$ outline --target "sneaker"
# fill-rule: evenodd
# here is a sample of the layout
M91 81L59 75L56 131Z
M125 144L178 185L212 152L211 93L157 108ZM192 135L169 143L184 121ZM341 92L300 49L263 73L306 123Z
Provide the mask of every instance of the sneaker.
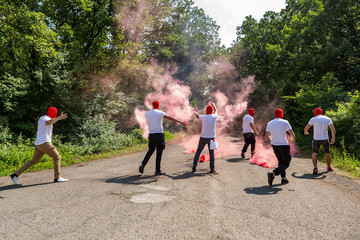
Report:
M142 175L143 174L144 168L143 164L142 166L141 164L139 167L139 171Z
M155 171L155 175L165 175L165 172L159 171Z
M272 172L268 172L268 183L271 188L274 178L275 178L273 173Z
M15 174L11 174L10 176L12 180L14 183L14 184L18 185L22 185L18 182L18 176L14 173Z
M253 157L255 153L256 152L251 152L251 157Z
M243 151L241 154L242 159L243 158L245 158L245 155Z
M215 171L216 170L212 169L211 168L210 173L215 173Z
M196 166L193 166L192 169L191 173L192 171L192 173L196 172Z
M313 175L317 175L318 173L318 168L314 168L313 171Z
M332 167L328 167L327 170L328 171L333 171L333 168Z
M66 182L69 180L61 177L56 179L55 177L54 182Z
M281 184L283 185L288 183L290 182L286 179L281 179Z

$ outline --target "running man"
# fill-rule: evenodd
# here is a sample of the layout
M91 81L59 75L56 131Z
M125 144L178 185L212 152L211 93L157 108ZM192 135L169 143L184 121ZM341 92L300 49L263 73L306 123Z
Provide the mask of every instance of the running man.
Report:
M267 124L265 138L271 142L273 149L278 161L278 167L272 172L268 172L268 183L271 187L275 176L281 175L281 184L286 184L289 182L286 177L286 170L289 166L291 160L290 147L286 138L286 133L290 133L290 140L295 142L295 135L288 121L283 119L283 111L280 109L276 109L274 113L275 118Z
M166 115L167 114L159 109L159 102L157 101L152 102L153 109L149 111L145 114L149 127L149 136L148 151L145 156L143 161L139 168L139 172L142 174L147 163L152 155L156 148L156 166L155 175L165 175L165 172L161 172L161 165L162 153L165 148L165 141L163 127L163 118L172 121L180 123L185 125L186 123L179 120L170 116Z
M307 125L305 126L304 131L304 135L309 135L308 129L312 126L314 127L312 146L312 159L314 168L313 173L315 176L318 172L317 163L317 159L319 151L320 146L322 145L324 150L327 166L327 171L333 171L331 165L330 144L335 144L335 139L336 131L334 126L330 118L322 115L322 109L317 107L314 111L315 117L311 118ZM332 136L331 142L329 142L328 131L328 126L331 130Z
M254 118L255 110L252 108L251 107L248 111L248 115L247 113L243 118L243 134L245 143L242 150L241 157L244 158L245 158L245 153L247 150L249 145L251 145L251 157L254 155L255 151L255 146L256 140L254 135L259 136L259 134L255 127L254 122Z
M54 162L54 182L67 182L68 180L60 176L60 168L61 156L51 142L52 142L52 138L53 126L57 121L62 120L67 118L67 113L61 113L60 116L57 116L58 110L54 107L49 107L47 114L41 117L38 122L37 131L37 136L35 142L35 149L34 154L32 160L26 163L19 169L15 173L10 175L13 182L17 185L21 185L18 181L18 177L26 170L32 166L38 163L45 153L52 158L53 158Z
M208 146L210 157L210 173L214 173L215 171L214 160L215 162L214 155L214 150L210 148L210 141L214 139L215 139L216 135L215 130L217 115L217 109L214 103L210 102L210 105L207 106L206 111L206 115L199 115L196 110L194 115L202 121L202 127L201 134L198 145L197 149L193 162L192 173L196 172L197 163L198 163L200 155L206 144Z

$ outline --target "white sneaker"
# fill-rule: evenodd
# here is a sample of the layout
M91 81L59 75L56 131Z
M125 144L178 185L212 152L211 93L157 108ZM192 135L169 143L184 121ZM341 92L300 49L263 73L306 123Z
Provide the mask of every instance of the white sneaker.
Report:
M18 182L18 178L15 174L11 174L10 177L11 177L13 182L14 182L14 184L18 185L22 185Z
M54 182L66 182L69 180L61 177L57 179L55 177Z

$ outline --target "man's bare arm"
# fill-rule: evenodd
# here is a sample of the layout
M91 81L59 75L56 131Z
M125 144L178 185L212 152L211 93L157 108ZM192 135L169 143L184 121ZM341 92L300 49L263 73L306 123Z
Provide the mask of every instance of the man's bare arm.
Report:
M295 143L295 134L292 129L288 131L287 131L290 135L290 141L294 141Z
M304 129L304 133L305 135L309 135L308 131L309 129L312 125L308 124L307 124Z
M212 108L213 106L214 114L217 112L217 107L216 109L215 103L211 102Z
M335 143L335 138L336 132L335 128L333 124L332 124L330 125L329 126L332 134L332 138L330 143L333 144Z
M52 119L45 122L46 125L51 125L55 123L60 120L66 119L67 117L67 113L62 113L57 117Z
M270 132L267 131L265 134L265 139L269 141L271 141L271 136Z
M164 118L171 121L177 122L181 124L184 124L185 126L185 122L180 121L180 120L170 116L166 115L165 114Z
M254 123L250 123L250 126L251 128L254 132L256 136L259 136L259 133L256 129Z

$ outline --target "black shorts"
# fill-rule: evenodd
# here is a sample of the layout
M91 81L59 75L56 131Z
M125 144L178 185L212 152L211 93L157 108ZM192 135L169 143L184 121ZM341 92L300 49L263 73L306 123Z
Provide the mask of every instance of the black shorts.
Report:
M312 143L312 152L315 153L319 153L319 149L322 144L325 153L330 153L330 143L328 139L325 140L313 140Z

